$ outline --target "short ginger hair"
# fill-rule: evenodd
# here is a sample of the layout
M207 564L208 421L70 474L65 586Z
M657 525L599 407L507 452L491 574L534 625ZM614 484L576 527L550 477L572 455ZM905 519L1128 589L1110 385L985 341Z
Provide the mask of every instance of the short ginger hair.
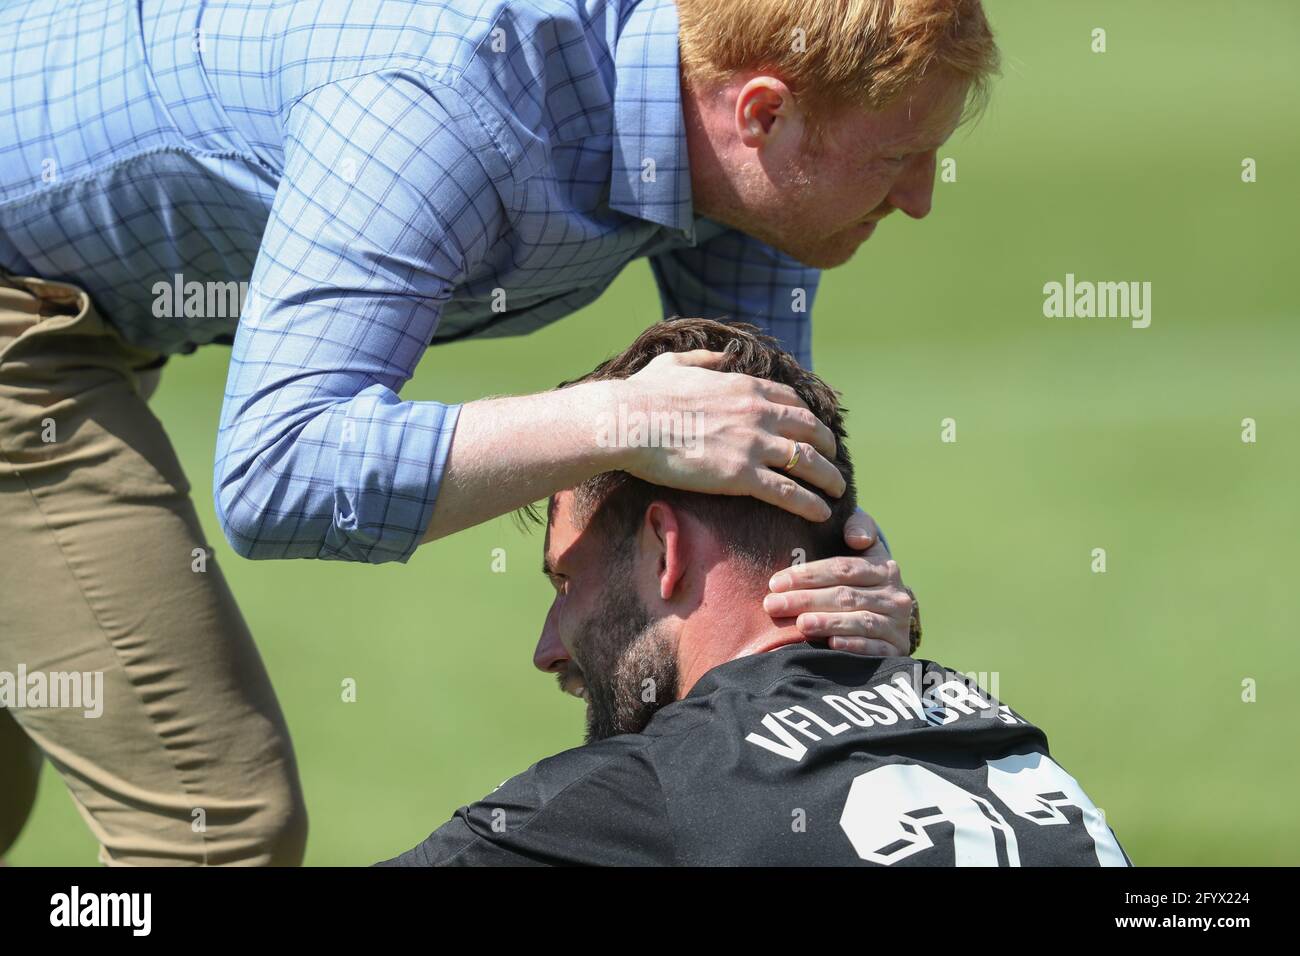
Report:
M855 106L875 111L885 108L935 70L945 70L971 85L970 102L978 110L987 99L988 85L998 69L998 51L980 0L677 0L681 62L686 83L696 87L725 83L736 71L767 70L787 84L815 113Z

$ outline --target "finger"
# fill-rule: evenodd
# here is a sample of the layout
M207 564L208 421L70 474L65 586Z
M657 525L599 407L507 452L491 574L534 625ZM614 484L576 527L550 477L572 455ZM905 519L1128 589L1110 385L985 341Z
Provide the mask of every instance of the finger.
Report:
M664 361L672 364L706 368L714 368L726 358L726 353L704 349L697 349L688 351L663 353L652 361Z
M885 641L904 650L910 644L905 633L901 633L896 621L867 611L844 613L813 613L800 615L796 620L796 627L805 637L865 637Z
M771 593L765 596L763 604L765 611L775 617L789 617L812 612L841 613L856 611L871 611L880 615L905 621L910 619L911 600L906 593L892 587L858 588L849 585L824 588Z
M766 379L752 377L760 395L770 401L779 405L807 408L806 404L793 387Z
M841 472L816 449L806 442L792 442L785 439L772 439L768 445L764 460L765 464L785 474L794 476L822 490L833 497L840 497L846 489L846 483ZM796 446L798 450L797 460L793 468L788 470L784 467L789 461Z
M878 539L878 527L872 517L859 507L855 511L846 522L844 534L846 544L855 549L862 550L870 548Z
M787 475L765 468L757 468L751 474L751 483L747 492L756 498L795 514L809 521L820 522L827 520L831 514L831 509L819 495L803 487Z
M778 404L771 405L773 419L770 429L774 434L796 441L810 443L822 454L828 458L834 458L838 450L836 439L832 431L807 408ZM787 449L787 461L789 453Z
M873 544L865 551L864 557L878 563L883 563L891 559L891 553L877 530L877 537Z
M817 560L790 567L774 575L769 582L770 591L776 592L847 585L859 587L873 587L891 584L899 586L898 564L891 559L880 561L861 557L841 556Z
M826 641L829 649L845 651L865 656L888 657L904 656L899 648L885 641L861 637L835 636Z

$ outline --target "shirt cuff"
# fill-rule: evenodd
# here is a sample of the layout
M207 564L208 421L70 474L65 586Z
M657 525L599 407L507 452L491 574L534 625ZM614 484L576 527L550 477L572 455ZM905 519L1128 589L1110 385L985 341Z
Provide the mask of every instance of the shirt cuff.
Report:
M429 402L402 402L392 390L376 384L336 411L333 432L338 436L332 520L319 557L377 563L408 560L427 532L447 461L461 406Z

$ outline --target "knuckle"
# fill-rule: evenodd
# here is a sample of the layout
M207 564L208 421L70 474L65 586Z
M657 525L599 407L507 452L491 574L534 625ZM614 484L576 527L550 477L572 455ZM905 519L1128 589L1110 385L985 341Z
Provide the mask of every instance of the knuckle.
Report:
M856 569L854 560L846 557L841 557L835 559L831 569L833 575L839 579L848 579L854 576Z
M854 588L847 586L840 586L834 589L834 599L836 606L844 610L854 610L858 608L857 594Z

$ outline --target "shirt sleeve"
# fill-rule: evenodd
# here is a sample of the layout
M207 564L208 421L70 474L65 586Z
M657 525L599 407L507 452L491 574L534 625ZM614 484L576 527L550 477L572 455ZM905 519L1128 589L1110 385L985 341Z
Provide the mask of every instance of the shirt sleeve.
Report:
M287 115L284 167L234 344L217 442L214 489L218 519L234 550L248 558L334 558L376 563L409 558L428 528L460 406L401 400L398 393L414 372L456 281L483 260L505 219L497 186L509 173L469 106L452 91L405 71L386 71L330 83L299 98Z
M518 866L522 865L663 866L676 863L666 802L656 773L638 737L616 737L546 759L505 783L485 799L460 810L417 847L379 866Z
M811 368L811 309L821 271L803 265L765 243L736 230L728 229L692 247L672 250L651 257L651 266L658 285L665 315L749 322L777 339L805 368Z

